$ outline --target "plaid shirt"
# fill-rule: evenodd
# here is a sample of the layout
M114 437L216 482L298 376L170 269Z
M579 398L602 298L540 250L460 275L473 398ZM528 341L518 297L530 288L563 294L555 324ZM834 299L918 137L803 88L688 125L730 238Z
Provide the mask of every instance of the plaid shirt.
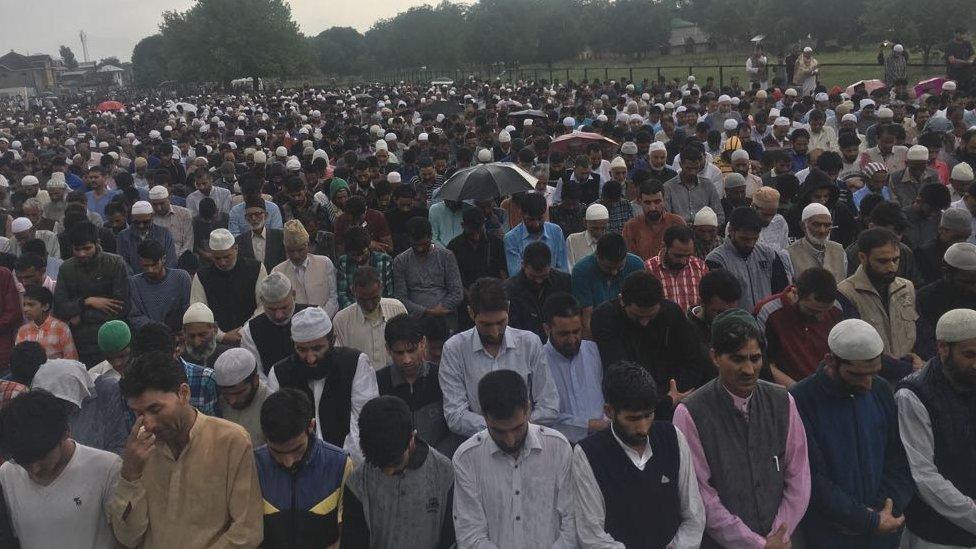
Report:
M355 302L355 298L352 293L353 283L353 278L358 267L348 259L348 255L342 255L339 259L337 265L337 291L340 310ZM392 259L388 254L372 251L370 257L370 265L379 273L383 289L382 297L394 298Z
M703 260L695 256L691 256L686 267L677 272L663 266L662 261L664 250L660 254L647 260L645 266L652 274L662 282L665 297L679 305L684 312L698 305L700 300L698 286L703 276L708 270Z
M219 417L218 398L218 388L216 383L214 370L191 363L181 359L187 376L188 383L191 393L190 404L205 414L214 417Z
M13 399L20 394L29 391L26 386L16 382L7 380L0 380L0 410Z
M33 322L29 322L21 326L17 332L16 339L17 344L23 341L33 341L38 343L45 349L48 359L67 359L78 360L79 356L73 341L70 329L66 323L56 318L52 315L48 315L47 319L39 326Z
M609 222L607 228L609 232L620 234L625 223L633 217L634 213L630 202L624 199L622 199L613 204L600 200L599 203L607 207L609 214Z

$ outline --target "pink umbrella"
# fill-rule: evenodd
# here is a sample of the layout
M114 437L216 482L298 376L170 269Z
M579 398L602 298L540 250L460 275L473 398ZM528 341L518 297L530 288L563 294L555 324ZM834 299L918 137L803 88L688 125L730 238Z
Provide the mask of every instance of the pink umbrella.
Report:
M863 86L867 94L870 94L874 91L886 87L883 81L876 79L872 79L870 80L862 80L854 83L847 87L845 91L849 95L853 95L856 87Z
M616 142L598 133L574 131L571 133L557 137L550 143L550 150L554 151L565 152L569 150L584 147L590 143L608 143L617 146Z
M932 93L937 94L941 93L942 87L947 80L945 77L934 77L929 79L918 82L914 87L915 96L918 97L926 93Z

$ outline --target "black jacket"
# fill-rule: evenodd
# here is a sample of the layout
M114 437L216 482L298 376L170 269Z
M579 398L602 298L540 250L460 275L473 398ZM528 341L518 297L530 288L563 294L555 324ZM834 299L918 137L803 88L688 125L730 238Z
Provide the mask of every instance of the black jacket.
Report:
M284 261L286 257L283 241L283 231L279 229L266 228L266 241L264 262L263 260L266 271L270 272L274 267ZM251 258L255 258L253 246L253 232L249 230L237 236L235 240L238 247L238 252L240 257Z

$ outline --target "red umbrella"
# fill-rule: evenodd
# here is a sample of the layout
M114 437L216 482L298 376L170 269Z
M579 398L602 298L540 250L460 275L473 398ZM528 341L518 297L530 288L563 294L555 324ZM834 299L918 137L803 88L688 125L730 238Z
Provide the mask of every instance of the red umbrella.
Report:
M553 151L565 152L569 150L584 147L590 143L611 144L617 146L616 142L598 133L574 131L571 133L557 137L550 143L550 150Z
M104 101L97 106L97 110L101 112L111 111L115 111L124 109L124 105L120 102L112 100L108 101Z

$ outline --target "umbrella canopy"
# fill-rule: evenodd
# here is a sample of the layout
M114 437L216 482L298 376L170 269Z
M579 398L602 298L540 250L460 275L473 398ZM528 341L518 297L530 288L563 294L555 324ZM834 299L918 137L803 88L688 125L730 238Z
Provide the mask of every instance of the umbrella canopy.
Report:
M108 101L104 101L97 106L97 110L101 112L111 111L115 111L124 109L124 105L120 102L112 100Z
M554 139L550 146L550 151L554 151L565 152L573 148L584 147L590 143L608 143L617 146L616 142L602 135L597 133L574 131L574 132L560 136Z
M845 91L849 95L853 95L855 89L859 86L864 86L865 92L869 94L878 89L886 87L883 81L876 79L872 79L870 80L862 80L854 83L847 87Z
M915 96L918 97L926 93L936 94L940 94L942 89L943 84L948 80L943 77L935 77L918 82L914 87Z
M360 102L372 101L376 101L374 97L368 94L364 93L360 93L353 96L354 99Z
M420 111L424 113L437 114L442 114L446 116L459 113L463 111L463 107L458 103L451 101L435 101L424 106Z
M541 110L529 109L525 110L514 112L508 114L509 117L518 118L528 118L543 119L548 120L548 116Z
M196 114L197 110L197 106L191 103L183 102L176 102L171 100L166 103L166 111L173 113L179 112L180 108L182 108L182 111L191 113Z
M433 198L438 199L462 201L467 200L483 200L533 190L537 179L512 163L489 163L466 168L458 171L454 174L434 193Z

